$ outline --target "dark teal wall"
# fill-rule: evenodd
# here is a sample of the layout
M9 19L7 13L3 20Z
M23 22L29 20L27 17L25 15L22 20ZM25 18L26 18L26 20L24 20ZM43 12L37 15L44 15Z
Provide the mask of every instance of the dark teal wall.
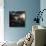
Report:
M34 17L38 16L34 13L38 11L39 11L40 7L40 0L4 0L4 7L5 5L4 10L4 21L5 19L4 24L4 34L5 38L4 36L5 40L10 41L17 41L21 38L25 36L28 32L32 30L31 28L33 27L31 26L36 24L33 22ZM19 10L25 10L26 12L26 19L25 23L26 21L26 26L22 28L18 27L17 29L17 27L11 28L13 27L9 27L9 11L13 11L12 10L18 11Z

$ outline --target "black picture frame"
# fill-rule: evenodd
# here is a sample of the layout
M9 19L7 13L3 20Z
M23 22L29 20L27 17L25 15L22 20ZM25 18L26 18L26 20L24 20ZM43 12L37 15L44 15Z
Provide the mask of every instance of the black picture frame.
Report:
M26 11L9 11L9 27L25 27L25 14L26 16L25 12Z

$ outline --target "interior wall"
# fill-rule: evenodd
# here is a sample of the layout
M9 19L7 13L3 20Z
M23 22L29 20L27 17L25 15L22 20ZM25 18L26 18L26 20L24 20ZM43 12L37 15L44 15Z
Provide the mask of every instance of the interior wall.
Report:
M40 21L40 25L42 25L46 27L46 10L43 12L42 18L43 16L43 21L44 22ZM46 0L41 0L40 3L40 7L41 11L44 9L46 9L46 4Z
M25 36L28 32L32 30L32 25L33 25L37 24L32 20L37 16L36 13L37 12L40 10L40 0L4 0L4 39L8 41L17 41L21 38ZM26 22L25 27L21 28L23 27L19 28L21 27L9 27L9 11L13 11L11 10L17 11L21 10L19 11L24 10L26 11L26 19L25 24Z

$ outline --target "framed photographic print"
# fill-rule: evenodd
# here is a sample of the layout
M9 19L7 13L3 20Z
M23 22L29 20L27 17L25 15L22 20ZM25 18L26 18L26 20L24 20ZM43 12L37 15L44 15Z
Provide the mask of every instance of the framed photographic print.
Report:
M25 27L25 11L10 11L9 14L9 26L12 27Z

